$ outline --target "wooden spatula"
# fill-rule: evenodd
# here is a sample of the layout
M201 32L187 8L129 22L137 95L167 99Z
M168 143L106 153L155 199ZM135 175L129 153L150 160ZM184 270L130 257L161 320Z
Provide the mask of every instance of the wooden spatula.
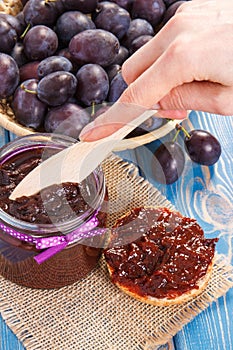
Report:
M10 199L15 199L22 196L29 196L40 191L42 189L50 185L66 182L72 182L79 183L87 177L109 154L113 150L117 143L121 140L134 129L150 117L154 115L157 112L154 110L147 110L109 136L93 142L78 142L54 155L44 161L27 175L16 187L10 196Z

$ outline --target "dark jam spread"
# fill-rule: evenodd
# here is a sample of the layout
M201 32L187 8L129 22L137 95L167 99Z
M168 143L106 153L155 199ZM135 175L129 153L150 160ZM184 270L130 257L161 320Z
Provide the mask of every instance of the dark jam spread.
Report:
M49 224L57 222L66 222L72 219L74 215L78 215L86 212L90 208L81 193L81 186L75 183L64 183L61 185L54 185L50 186L39 193L29 197L23 196L13 201L9 199L9 195L20 181L24 177L34 168L40 163L43 151L43 148L37 148L30 152L25 152L19 156L14 157L14 161L4 162L0 167L0 208L9 214L16 218L30 223Z
M61 185L53 185L34 195L29 197L24 196L12 201L2 195L1 190L0 191L1 198L0 207L5 211L16 218L31 223L49 224L57 222L67 222L77 215L84 213L90 208L80 193L80 185L73 183L64 183ZM4 202L2 201L4 197Z
M112 235L109 248L105 250L104 254L107 262L112 272L112 281L126 288L131 292L143 297L150 296L157 298L174 298L193 289L198 289L198 280L204 276L214 256L215 246L217 239L205 239L203 230L194 219L184 217L178 213L165 208L135 208L130 213L118 220L112 231Z
M41 264L38 264L33 257L42 251L37 249L34 244L23 241L11 236L0 229L0 275L18 284L35 288L56 288L71 284L84 277L95 267L101 255L104 237L98 236L85 240L78 244L73 243ZM31 224L37 224L66 223L73 219L77 218L77 215L85 213L90 207L87 203L83 194L86 189L75 183L66 183L58 185L49 186L40 193L27 197L21 197L14 201L9 199L9 195L21 180L34 168L40 163L45 147L36 147L17 152L4 159L0 165L0 208L12 217ZM100 211L97 216L99 223L98 227L105 227L106 214ZM59 150L56 148L51 148L46 147L46 152L50 156ZM37 232L32 233L25 228L23 233L35 235ZM52 234L58 236L62 235L61 231ZM89 187L89 193L94 192ZM15 228L11 223L11 228Z

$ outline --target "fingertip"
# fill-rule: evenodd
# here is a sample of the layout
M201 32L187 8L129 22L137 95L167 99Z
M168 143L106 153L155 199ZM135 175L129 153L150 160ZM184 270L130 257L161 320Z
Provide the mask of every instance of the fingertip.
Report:
M93 127L94 122L91 122L87 124L81 131L79 135L79 139L80 141L84 141L86 138L87 136L87 139L89 134L91 135L92 130L94 126Z
M125 81L127 84L128 85L132 83L133 82L132 73L130 71L130 63L129 65L127 59L123 64L121 68L121 70L122 76Z
M88 124L88 127L83 129L79 136L80 141L90 142L99 140L100 139L104 138L112 134L118 130L122 125L119 123L114 123L106 125L96 125L93 121L90 126Z

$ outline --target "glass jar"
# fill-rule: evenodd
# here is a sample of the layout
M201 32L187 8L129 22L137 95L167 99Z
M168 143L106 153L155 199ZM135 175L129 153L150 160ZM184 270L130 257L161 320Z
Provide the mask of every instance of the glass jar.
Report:
M82 198L87 202L86 210L77 214L70 209L72 215L67 220L59 219L55 222L51 219L51 223L32 223L6 212L3 206L10 206L3 198L3 193L8 193L8 198L12 190L12 186L3 167L7 168L10 175L14 177L15 168L28 172L27 167L38 158L47 157L73 144L76 140L62 135L46 134L34 134L18 138L2 147L0 154L0 186L1 190L0 197L1 206L0 213L0 275L7 279L20 285L35 288L44 288L49 289L62 287L73 283L87 276L96 266L101 255L105 239L106 204L107 194L103 172L100 166L80 184ZM24 202L25 206L24 214L27 213L27 206L32 206L29 196Z

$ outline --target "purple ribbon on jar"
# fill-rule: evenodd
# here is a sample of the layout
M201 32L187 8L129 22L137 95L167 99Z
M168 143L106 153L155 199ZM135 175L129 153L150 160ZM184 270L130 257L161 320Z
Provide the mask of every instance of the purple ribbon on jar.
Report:
M104 228L100 228L93 230L98 226L99 222L96 213L91 219L75 230L68 234L64 236L39 237L32 237L24 233L19 232L9 227L2 223L0 223L0 229L5 233L9 235L22 241L30 243L35 244L36 249L43 250L43 251L33 258L38 264L42 263L64 249L70 243L74 243L82 239L91 238L95 236L104 234L107 230Z

